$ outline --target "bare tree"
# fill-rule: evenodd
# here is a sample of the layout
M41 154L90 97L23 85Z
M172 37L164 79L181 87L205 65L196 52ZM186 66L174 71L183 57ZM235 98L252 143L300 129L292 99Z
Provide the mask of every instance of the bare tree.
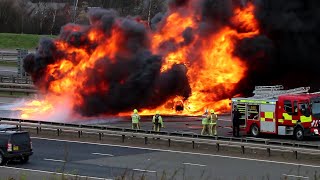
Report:
M84 24L88 23L87 13L89 5L90 4L86 1L82 1L80 2L79 0L79 2L76 13L74 17L74 21L73 22L75 23Z
M38 2L37 4L37 8L35 14L37 17L39 21L39 33L42 33L43 31L43 26L45 19L47 19L49 15L49 9L47 5L47 3L42 2Z
M144 0L144 13L141 14L143 15L142 16L146 17L146 18L148 22L149 27L151 22L152 17L154 17L157 13L162 12L166 10L167 2L166 0ZM146 16L144 15L143 14L148 14Z
M53 33L53 29L56 21L57 11L59 9L55 8L50 8L50 12L49 10L51 17L52 15L52 21L50 31L51 36Z
M0 31L4 32L9 31L14 31L16 24L12 23L13 22L14 22L20 18L18 8L15 2L16 1L6 0L1 0L0 3L0 21L1 27Z

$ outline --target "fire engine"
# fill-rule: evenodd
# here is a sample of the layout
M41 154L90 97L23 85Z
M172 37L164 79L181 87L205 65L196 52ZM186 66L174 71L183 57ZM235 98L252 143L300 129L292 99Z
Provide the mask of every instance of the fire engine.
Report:
M278 85L274 86L256 86L253 92L254 96L246 98L241 97L231 98L232 112L236 106L241 114L240 123L240 129L250 135L257 137L261 134L271 134L292 136L298 140L302 140L307 136L319 136L320 130L320 92L312 93L308 93L311 87L302 87L293 89L285 90L282 85Z

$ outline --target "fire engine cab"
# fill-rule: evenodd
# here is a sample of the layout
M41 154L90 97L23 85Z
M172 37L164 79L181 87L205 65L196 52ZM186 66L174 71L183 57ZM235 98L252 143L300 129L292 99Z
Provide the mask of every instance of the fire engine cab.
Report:
M303 87L287 90L283 90L283 85L277 85L275 86L256 86L254 92L254 96L247 98L237 97L231 99L232 112L236 106L241 114L240 123L240 129L253 136L256 137L262 134L266 134L289 135L298 140L302 140L307 136L319 136L320 130L320 93L308 93L310 87Z

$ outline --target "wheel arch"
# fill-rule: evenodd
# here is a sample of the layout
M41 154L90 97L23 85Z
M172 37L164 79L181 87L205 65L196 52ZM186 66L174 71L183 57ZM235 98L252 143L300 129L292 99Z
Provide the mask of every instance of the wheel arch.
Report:
M297 123L294 128L295 131L297 128L302 128L303 132L304 131L304 127L301 125L303 124Z

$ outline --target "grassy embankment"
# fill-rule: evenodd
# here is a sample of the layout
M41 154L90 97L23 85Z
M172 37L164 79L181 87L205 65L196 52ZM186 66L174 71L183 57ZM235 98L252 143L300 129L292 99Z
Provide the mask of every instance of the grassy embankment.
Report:
M4 33L0 33L0 51L3 50L7 51L10 50L14 51L18 48L23 49L27 49L30 51L34 51L39 42L40 38L45 37L54 38L57 36L49 35L44 35L26 34L22 34ZM0 97L22 97L27 95L24 93L16 92L12 94L9 92L0 92ZM13 61L0 61L0 66L16 67L17 63Z
M10 50L15 50L18 48L23 49L27 49L33 51L34 51L39 42L40 38L45 37L53 38L57 36L49 35L44 35L26 34L22 34L4 33L0 33L0 51L1 49ZM0 65L3 66L9 66L13 67L16 66L16 63L11 61L0 61Z
M22 34L4 33L0 33L0 49L11 49L16 50L14 49L21 48L26 49L33 50L35 49L40 39L40 38L45 37L53 38L57 36L49 35L44 35L26 34Z

